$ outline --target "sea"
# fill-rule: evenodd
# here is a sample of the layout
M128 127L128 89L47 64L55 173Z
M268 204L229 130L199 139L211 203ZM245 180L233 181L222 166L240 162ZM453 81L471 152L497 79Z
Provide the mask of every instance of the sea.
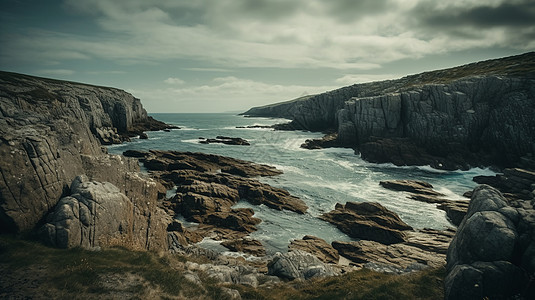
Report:
M233 113L202 114L182 113L155 113L150 115L158 120L181 127L170 131L147 132L149 139L134 138L131 142L109 146L108 151L113 154L119 154L127 150L147 150L152 149L199 152L221 155L274 166L284 172L281 176L257 178L262 182L284 189L305 201L309 208L308 212L303 215L288 211L278 211L262 205L258 206L250 204L244 199L234 206L253 208L256 217L262 220L250 237L261 241L266 248L268 254L287 251L289 243L306 235L313 235L328 241L349 241L354 240L329 223L321 220L317 217L334 209L336 203L344 204L349 201L358 202L378 202L399 215L404 222L417 229L430 228L441 230L453 226L448 220L444 211L437 209L435 204L422 203L408 198L407 193L388 190L379 185L379 181L399 179L424 180L432 184L436 190L446 195L448 199L455 200L466 199L461 195L477 186L471 179L478 175L496 175L492 170L476 168L466 171L449 171L437 170L427 166L396 166L392 164L375 164L364 161L350 148L334 148L311 150L299 148L306 139L321 138L323 133L300 131L278 131L268 128L236 128L252 125L271 125L290 121L283 119L239 116ZM214 138L218 136L240 137L249 141L250 146L199 143L200 138ZM224 252L225 248L216 241L206 239L199 245L214 250ZM188 226L195 226L181 219ZM172 190L167 194L172 197Z

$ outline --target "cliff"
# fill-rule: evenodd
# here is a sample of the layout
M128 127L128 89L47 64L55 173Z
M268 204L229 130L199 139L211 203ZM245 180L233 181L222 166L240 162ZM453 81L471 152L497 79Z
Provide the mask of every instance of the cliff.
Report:
M519 162L521 157L535 153L535 51L522 55L480 62L454 68L413 75L399 79L353 85L325 93L270 106L253 108L243 114L247 115L291 118L294 127L314 131L334 129L338 132L338 144L358 149L364 158L374 162L392 162L399 165L412 164L429 164L438 168L455 169L478 165L511 165Z
M143 234L131 234L139 248L164 248L166 236L165 228L155 216L159 215L156 202L161 192L165 192L162 186L151 179L140 177L137 160L107 154L102 144L119 143L146 130L164 129L170 126L148 117L139 100L130 94L118 89L40 78L14 73L0 72L0 228L2 232L22 233L31 231L44 223L47 213L53 211L60 198L72 195L69 187L76 176L83 175L86 181L108 182L117 187L117 192L129 198L131 222L120 230L132 233L139 232Z

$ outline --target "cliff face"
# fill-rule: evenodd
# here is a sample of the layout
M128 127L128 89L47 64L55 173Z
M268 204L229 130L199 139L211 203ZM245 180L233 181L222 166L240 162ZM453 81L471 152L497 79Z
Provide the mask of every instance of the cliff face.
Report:
M44 216L53 209L62 196L70 195L69 186L77 175L87 175L89 180L94 180L110 182L132 201L137 226L148 232L151 215L155 215L155 204L162 187L149 179L138 177L139 168L137 161L107 154L101 144L117 143L144 130L165 128L167 125L151 119L141 105L140 100L125 92L117 89L46 79L11 73L0 72L0 229L5 232L27 232L44 222Z
M406 157L398 158L393 156L407 149L421 151L426 159L421 163L441 166L441 158L456 151L460 153L484 153L485 159L468 161L467 163L497 164L511 164L519 161L520 157L535 152L535 52L518 56L476 63L460 67L409 76L396 80L358 84L310 97L303 101L287 102L279 106L281 115L290 113L295 127L316 131L332 128L338 130L338 144L359 149L364 157L376 162L390 161L399 164L409 164L413 161ZM252 109L243 114L261 116L266 113L266 106ZM466 167L465 161L449 164L449 168ZM270 116L276 116L277 105L269 105ZM388 139L394 139L395 143L391 143Z

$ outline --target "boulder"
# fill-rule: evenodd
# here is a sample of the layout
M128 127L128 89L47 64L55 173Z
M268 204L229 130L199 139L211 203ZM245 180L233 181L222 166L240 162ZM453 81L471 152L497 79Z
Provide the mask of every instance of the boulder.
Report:
M168 226L163 223L167 216L161 211L154 211L155 216L149 217L154 223L136 223L140 219L139 212L135 207L134 203L115 186L108 182L103 183L91 181L84 175L76 177L71 184L70 195L62 198L58 203L53 212L47 216L47 223L39 230L41 239L48 244L56 247L65 248L79 247L93 249L103 246L119 245L129 248L140 249L151 248L150 237L155 234L160 237L162 229ZM137 234L139 229L145 231L144 235ZM160 245L153 250L162 249Z
M299 250L307 252L312 254L325 263L337 264L339 261L339 255L337 251L323 239L314 236L306 235L301 239L297 239L292 241L289 246L289 251Z
M337 226L343 232L354 238L376 241L385 244L390 244L404 242L406 237L404 231L413 229L401 220L398 215L390 211L378 203L368 202L359 203L355 202L349 202L345 205L337 204L334 211L321 215L320 218Z
M268 274L291 280L300 279L305 279L325 277L337 275L334 269L325 264L312 254L299 250L295 250L290 252L282 254L280 253L276 253L272 260L268 264Z
M471 297L508 298L522 294L527 299L535 296L535 289L529 285L525 274L535 274L534 248L535 242L535 210L533 204L524 200L507 201L499 191L487 185L480 185L474 189L467 213L460 225L456 234L449 247L447 254L447 275L445 283L446 299L467 299ZM466 288L466 293L462 293L460 288Z

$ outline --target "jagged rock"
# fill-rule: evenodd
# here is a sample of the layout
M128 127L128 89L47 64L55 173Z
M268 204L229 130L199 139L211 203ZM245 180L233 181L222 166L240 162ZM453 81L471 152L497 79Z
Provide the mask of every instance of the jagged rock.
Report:
M443 196L445 195L434 190L432 185L424 181L418 180L388 180L386 181L380 181L380 185L388 189L399 191L404 191L412 193L419 195L438 196Z
M220 143L228 145L244 145L249 146L250 144L247 140L237 137L218 136L214 139L205 139L201 138L199 139L199 143L203 144Z
M332 246L343 256L358 264L376 263L390 267L404 272L411 271L415 264L420 264L426 267L441 267L445 262L445 255L434 252L426 251L416 247L402 243L387 245L372 241L363 240L355 242L343 242L333 241Z
M115 186L110 183L103 183L91 181L85 176L77 176L71 185L70 195L61 199L54 210L47 218L47 222L40 230L40 237L47 243L53 246L64 248L80 247L92 249L103 246L118 245L130 248L160 250L162 245L157 245L153 249L150 235L156 235L162 237L163 231L167 226L164 212L154 211L155 215L149 218L149 222L138 224L137 221L143 218L135 207L135 203L126 196ZM142 235L138 233L140 229L146 233ZM163 245L165 241L160 241Z
M216 173L218 171L244 177L273 176L278 175L283 173L274 167L261 164L256 164L251 162L218 155L199 153L171 151L167 151L151 150L149 156L144 160L144 164L148 169L153 170L171 171L176 170L194 170L204 172Z
M276 253L272 260L268 264L268 274L291 280L300 279L306 279L331 276L337 275L334 269L323 263L312 254L298 250L295 250L284 254Z
M500 298L507 298L518 294L523 291L523 297L529 298L535 296L535 289L528 287L528 281L524 274L535 274L535 211L533 204L526 205L524 200L508 202L499 191L487 185L479 185L473 192L468 211L448 249L447 258L447 265L448 273L445 283L446 299L456 299L461 296L457 289L466 287L466 295ZM503 286L506 281L509 285Z
M236 126L236 128L240 128L253 129L269 129L274 127L271 125L249 125L247 126Z
M338 147L341 145L338 141L338 134L336 133L331 133L326 135L320 139L307 139L300 147L302 148L314 150L312 149L320 149L332 147Z
M359 149L363 158L375 162L392 162L397 165L428 165L442 169L466 169L472 166L487 165L511 165L533 160L535 137L533 129L535 125L535 92L532 88L535 81L535 69L532 63L535 57L535 51L521 55L480 62L450 69L427 72L398 79L352 85L335 90L263 107L255 107L243 114L253 116L281 117L291 119L293 128L315 131L337 128L339 142L345 146Z
M225 241L220 244L232 251L241 252L251 254L255 256L261 257L266 255L266 251L264 247L261 242L256 240L250 239L240 239L236 240Z
M85 164L86 156L105 160L107 156L100 144L119 142L131 135L138 135L138 131L148 130L158 126L162 128L168 125L148 117L139 100L126 92L116 89L48 79L0 71L0 169L3 176L0 177L0 232L27 232L33 229L48 211L52 210L63 194L65 189L77 175L86 174L93 180L111 182L130 198L124 186L126 172L136 172L140 169L126 160L110 159L108 163L115 164L106 169L91 170L92 164ZM107 178L123 176L120 182ZM98 174L98 178L93 178L89 173Z
M479 184L487 184L492 186L504 193L507 199L514 200L520 199L525 200L531 200L535 199L535 193L533 193L535 184L535 172L518 168L507 168L503 170L503 174L498 174L494 176L477 176L472 179Z
M343 232L352 237L357 238L375 241L385 244L399 243L405 241L405 236L404 231L413 229L401 220L397 214L388 210L378 203L368 202L361 203L351 202L347 202L346 205L336 204L335 210L320 216L320 218L337 226Z
M289 251L299 250L307 252L312 254L325 263L337 264L339 260L339 255L337 251L323 239L314 236L306 235L302 239L298 240L294 240L290 243L289 247Z

